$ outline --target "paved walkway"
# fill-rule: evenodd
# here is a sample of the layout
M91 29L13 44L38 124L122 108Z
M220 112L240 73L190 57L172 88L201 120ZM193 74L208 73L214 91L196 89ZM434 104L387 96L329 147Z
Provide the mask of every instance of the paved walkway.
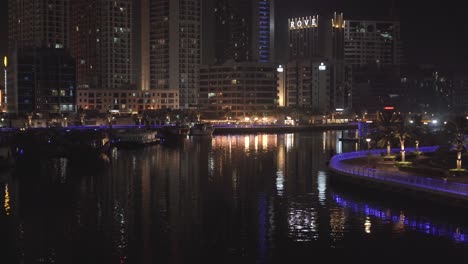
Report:
M412 188L425 189L428 191L433 191L445 193L449 193L468 198L468 184L463 183L455 177L450 177L446 178L442 175L431 176L414 173L400 171L392 162L384 162L380 154L382 150L374 150L369 152L365 151L344 153L333 156L330 162L330 169L338 173L352 176L365 177L376 180L389 182L389 184L402 184ZM419 149L424 152L434 152L438 147L435 146L431 147L423 147ZM415 151L410 148L406 151ZM398 151L394 149L393 152Z

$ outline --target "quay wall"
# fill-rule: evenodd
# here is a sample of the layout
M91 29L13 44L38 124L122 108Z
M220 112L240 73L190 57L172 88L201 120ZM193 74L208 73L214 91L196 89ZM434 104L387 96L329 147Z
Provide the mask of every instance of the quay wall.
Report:
M334 155L329 162L329 169L332 173L332 180L353 184L374 189L388 191L394 195L404 195L413 197L420 200L429 200L446 205L468 207L468 184L452 182L440 179L429 178L422 175L395 172L374 168L362 167L342 162L345 160L367 157L369 155L376 156L381 154L384 150L379 148L378 150L351 152ZM421 147L418 149L424 153L435 152L439 146L432 146L430 147ZM414 151L414 148L406 148L406 152ZM399 149L393 149L392 152L398 153Z

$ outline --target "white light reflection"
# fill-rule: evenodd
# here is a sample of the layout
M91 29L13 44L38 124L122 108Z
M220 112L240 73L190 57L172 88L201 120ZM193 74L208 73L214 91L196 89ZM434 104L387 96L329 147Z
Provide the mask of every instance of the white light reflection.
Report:
M284 187L284 176L282 171L280 170L279 169L276 173L276 185L277 193L280 197L281 196L283 195Z
M308 241L317 240L318 236L316 222L316 213L313 208L290 208L288 219L288 224L289 234L291 238L295 241Z
M286 135L285 139L286 143L286 148L288 151L291 150L294 144L294 134L286 134L285 137Z
M255 152L259 151L258 150L258 137L256 134L254 137L254 142Z
M317 178L318 186L318 198L321 205L323 206L325 205L326 197L326 177L327 177L324 171L319 171L318 174L318 180Z
M65 158L61 158L59 159L60 165L60 183L65 183L66 181L67 176L66 171L67 173L67 168L68 160Z
M371 222L369 216L367 216L364 224L365 229L365 233L366 233L370 234L371 232Z

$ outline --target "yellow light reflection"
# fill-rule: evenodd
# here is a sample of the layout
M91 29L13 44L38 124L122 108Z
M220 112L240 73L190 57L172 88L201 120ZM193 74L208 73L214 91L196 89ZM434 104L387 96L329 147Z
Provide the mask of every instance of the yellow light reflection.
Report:
M4 204L4 206L5 212L7 216L10 215L10 199L9 195L8 184L6 184L5 187Z
M254 142L255 152L259 151L258 150L258 137L256 134L254 138Z
M322 147L322 151L325 152L326 148L326 144L327 136L326 132L323 132L323 138Z
M264 134L263 136L262 134L262 146L263 150L267 150L268 148L268 135Z
M249 136L245 136L244 138L244 142L245 152L249 152L248 151L250 147L250 140Z

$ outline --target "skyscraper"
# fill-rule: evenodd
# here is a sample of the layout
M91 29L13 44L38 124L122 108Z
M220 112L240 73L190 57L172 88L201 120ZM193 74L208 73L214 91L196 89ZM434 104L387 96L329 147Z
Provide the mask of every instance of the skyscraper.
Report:
M77 64L77 80L78 88L103 89L129 89L133 80L132 27L132 0L71 0L73 13L71 38L72 40L71 48L72 54L76 60Z
M331 18L318 17L318 15L312 16L289 19L288 23L289 35L288 33L289 49L288 54L289 58L286 69L286 94L285 102L287 106L302 107L309 108L318 113L328 113L333 112L337 109L344 109L349 107L350 86L348 83L350 78L344 60L344 31L345 23L343 15L335 12Z
M238 62L249 61L269 63L274 63L274 39L275 37L274 0L206 0L204 11L204 33L208 34L204 38L204 53L213 56L205 59L204 64L217 63L222 63L231 60Z
M69 42L70 0L54 1L39 0L35 1L27 0L8 0L9 32L9 49L12 50L16 48L28 47L55 48L69 48Z
M402 46L400 36L400 22L397 20L390 19L392 20L347 20L345 24L345 59L347 63L353 66L354 68L370 64L389 65L402 65Z
M379 20L357 19L347 20L345 24L345 50L345 62L352 67L353 77L353 107L355 112L370 112L376 110L381 109L383 105L389 103L398 93L398 87L401 75L401 67L404 62L402 54L402 46L400 36L400 23L397 17L392 16L389 18L383 18Z
M187 108L197 104L199 66L201 62L201 0L182 0L178 1L164 0L152 0L150 6L150 89L179 89L179 100L181 108Z

